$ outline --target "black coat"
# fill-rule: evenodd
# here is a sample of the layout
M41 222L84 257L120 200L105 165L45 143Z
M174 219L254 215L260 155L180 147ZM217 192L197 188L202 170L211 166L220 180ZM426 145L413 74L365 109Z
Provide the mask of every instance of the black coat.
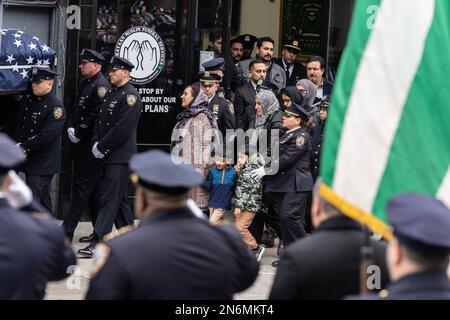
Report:
M27 160L21 171L33 175L52 175L60 172L61 160L61 147L60 143L62 130L66 119L66 113L61 101L52 93L39 97L32 95L23 99L21 105L21 115L19 116L17 140L25 151L27 155Z
M292 71L286 81L286 87L291 86L295 86L298 81L302 79L307 78L307 72L306 67L302 64L298 62L294 62L293 64L294 66ZM282 61L282 57L274 60L274 64L275 63L280 66L284 71L284 66Z
M75 130L75 136L81 140L77 143L71 143L71 154L74 159L94 159L92 152L92 137L94 126L104 99L110 87L109 83L101 72L99 72L91 78L81 80L79 83L77 95L74 106L69 118L67 127L73 127Z
M312 178L309 166L310 156L310 136L304 128L300 128L285 134L280 138L280 143L279 156L272 154L272 159L266 170L268 174L266 177L266 192L302 192L311 191L313 186Z
M237 128L243 129L244 131L248 129L250 121L254 118L256 113L255 108L255 101L256 91L251 82L251 81L236 90L235 95L234 103L236 122Z
M326 122L321 121L318 126L315 127L312 132L311 147L310 164L310 168L314 182L319 175L320 169L321 152L323 145L323 139L325 124Z
M48 218L38 218L16 210L9 206L5 199L0 198L0 293L0 299L44 299L47 282L60 280L70 276L70 266L76 266L76 258L71 246L65 243L63 232L59 225Z
M99 141L97 146L98 150L105 155L103 162L105 164L126 164L130 160L131 156L137 152L136 139L137 128L141 113L142 105L141 97L136 89L129 82L121 87L110 89L103 102L95 129L94 130L93 141Z
M366 300L450 300L450 284L446 270L428 270L426 271L420 272L408 275L388 284L385 290L378 295L364 295L347 297L347 299Z
M235 116L234 111L233 104L225 99L220 97L216 93L211 100L208 105L209 109L214 115L217 122L218 128L222 134L225 141L226 135L226 129L236 129Z
M232 299L234 294L248 288L254 281L258 273L259 266L255 258L243 241L239 233L231 226L212 226L208 221L195 217L188 208L156 212L141 221L140 227L106 243L110 250L109 257L103 267L91 281L86 299L181 299L185 300L210 299Z
M365 235L360 225L356 222L344 216L324 220L317 229L310 237L299 240L287 247L281 258L270 294L270 299L298 299L302 300L341 299L346 295L359 293L360 280L359 276L360 260L360 251L365 239ZM385 263L385 243L370 240L375 250L375 264L381 267L381 289L385 286L388 280L387 269Z

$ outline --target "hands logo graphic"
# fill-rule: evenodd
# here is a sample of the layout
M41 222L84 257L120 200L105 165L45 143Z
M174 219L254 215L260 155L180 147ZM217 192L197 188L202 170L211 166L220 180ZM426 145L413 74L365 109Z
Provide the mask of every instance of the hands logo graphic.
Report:
M148 40L144 40L141 44L137 40L133 40L130 45L124 48L124 57L135 65L136 70L140 70L149 72L153 72L157 65L156 56L157 55L156 48L154 48Z

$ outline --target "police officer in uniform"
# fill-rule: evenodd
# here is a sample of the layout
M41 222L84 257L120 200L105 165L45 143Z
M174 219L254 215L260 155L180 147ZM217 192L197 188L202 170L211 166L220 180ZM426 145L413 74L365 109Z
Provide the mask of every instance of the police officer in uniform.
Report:
M183 164L181 159L159 150L153 150L133 156L130 165L133 172L132 178L136 184L135 212L140 221L139 227L98 246L95 253L96 259L86 299L232 299L234 294L248 288L257 277L259 266L254 256L243 242L237 230L229 225L211 225L207 220L195 216L188 206L188 190L194 186L201 184L202 178L191 165Z
M123 58L114 56L111 61L111 69L109 75L112 86L105 98L101 107L97 124L94 130L92 152L95 158L102 160L100 189L101 197L98 215L94 228L94 236L91 243L85 248L79 250L78 254L91 257L95 249L95 244L102 240L105 235L110 232L116 218L121 218L120 226L132 225L134 220L131 209L127 201L128 191L128 163L132 155L137 152L136 141L136 133L142 107L141 97L136 89L130 82L130 73L134 66L131 62Z
M208 105L210 110L214 115L218 124L218 127L222 135L225 142L226 136L226 130L231 129L235 130L236 128L233 104L222 97L219 96L217 92L219 85L220 81L220 77L217 75L208 71L205 71L200 78L201 88L206 94L208 97Z
M409 300L450 300L450 283L447 273L449 263L450 245L450 210L441 201L429 196L411 192L401 194L389 200L386 209L389 222L393 229L393 238L388 243L386 254L387 265L391 281L386 288L376 295L354 296L349 298L362 299Z
M61 102L52 92L53 83L57 74L49 68L39 67L34 67L32 71L31 83L32 93L29 97L25 97L22 102L21 113L18 124L18 133L17 140L27 155L27 160L20 170L24 172L26 176L26 182L32 191L36 201L44 207L48 212L53 213L49 192L51 182L54 175L59 173L61 164L61 148L60 144L61 134L66 118L66 112Z
M322 101L321 100L319 113L320 119L319 124L314 128L312 133L311 148L312 149L310 162L311 172L313 177L313 181L315 181L319 175L321 151L323 142L323 138L325 126L329 104L329 97L328 97Z
M282 57L281 57L273 61L285 70L286 76L286 87L295 86L298 81L307 77L307 71L305 66L296 60L298 55L301 51L298 40L294 40L291 42L287 43L283 46Z
M305 211L307 200L308 192L312 190L313 185L312 178L309 166L310 148L310 136L305 127L309 117L308 112L300 106L293 103L285 112L283 119L283 125L287 130L285 134L280 138L280 147L278 160L272 153L272 161L271 166L261 167L252 172L252 177L259 179L267 175L266 180L266 192L274 204L274 208L280 219L281 230L284 246L287 246L292 243L297 239L303 237L305 233L303 224L305 217Z
M64 239L64 235L59 225L47 217L36 217L13 208L8 201L8 194L12 191L10 186L14 183L10 171L25 161L25 156L22 150L16 146L14 141L1 132L0 135L0 248L0 299L24 299L28 300L44 298L47 282L64 279L70 275L70 266L76 266L76 257L68 241Z
M96 203L99 196L98 191L94 189L99 180L101 167L99 161L92 155L92 138L94 126L98 116L101 105L110 87L109 83L105 77L101 72L102 65L105 61L104 57L96 51L88 49L83 49L80 56L80 72L83 78L78 85L78 91L73 110L71 115L68 120L68 127L67 131L69 139L71 142L71 155L74 161L74 167L71 205L68 213L64 220L63 228L70 240L72 240L74 231L77 225L83 211L88 203L91 215L92 224L95 225L96 214L98 209ZM80 238L80 242L90 242L93 236Z

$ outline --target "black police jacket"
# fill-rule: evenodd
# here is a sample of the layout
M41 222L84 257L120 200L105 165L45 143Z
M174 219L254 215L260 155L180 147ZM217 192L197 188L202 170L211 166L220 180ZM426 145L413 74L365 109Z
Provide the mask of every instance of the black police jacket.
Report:
M12 208L5 199L0 198L0 255L1 259L0 268L0 299L24 299L28 300L44 298L47 282L61 280L71 275L76 265L76 258L71 246L64 241L63 229L49 218L35 217Z
M98 141L97 149L106 156L102 163L109 164L127 164L133 154L137 152L136 141L136 133L142 107L141 98L136 88L129 82L121 87L110 89L102 104L97 123L94 130L93 141L94 143Z
M61 146L60 144L61 134L66 118L66 112L60 100L54 94L50 93L39 97L32 95L23 99L21 105L21 114L19 118L17 140L25 151L27 155L27 160L21 170L28 174L39 175L51 175L59 172L61 164Z
M300 127L290 132L286 132L280 139L280 143L279 156L273 153L271 162L267 167L266 171L268 175L266 179L266 192L302 192L311 191L313 186L312 176L309 168L310 146L310 136L305 129Z
M77 97L76 98L75 104L69 115L67 127L73 127L75 130L75 136L81 140L77 143L71 143L71 154L74 159L94 159L92 152L92 138L94 126L104 99L110 87L110 84L102 73L99 72L91 78L90 78L79 81Z
M248 288L254 281L258 274L259 266L254 256L243 241L236 229L230 226L213 226L206 220L195 217L188 208L161 210L142 220L138 228L106 242L102 252L104 266L91 280L86 299L159 299L232 299L234 294Z
M299 62L294 62L293 65L293 69L289 76L290 77L286 79L286 85L285 87L291 86L295 86L298 81L302 79L307 78L307 71L305 66ZM274 63L280 66L284 70L285 68L283 63L282 58L274 59Z
M209 109L214 115L218 125L218 128L222 134L224 141L226 137L226 129L236 129L236 126L234 112L234 108L233 104L225 99L220 97L216 93L208 104Z

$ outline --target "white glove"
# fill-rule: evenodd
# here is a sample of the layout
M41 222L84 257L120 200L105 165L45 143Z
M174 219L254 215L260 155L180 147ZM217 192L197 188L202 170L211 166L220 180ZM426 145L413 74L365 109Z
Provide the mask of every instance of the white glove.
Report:
M256 169L251 172L251 177L256 180L258 181L262 179L266 174L265 170L263 166L259 167L261 168Z
M25 207L31 204L33 199L32 191L25 183L16 173L15 171L11 170L7 173L11 180L11 184L9 186L4 192L5 197L11 206L16 209L20 209Z
M93 154L95 158L100 159L104 158L106 156L98 150L97 146L98 142L94 144L92 148L92 154Z
M72 127L71 127L67 129L68 136L71 142L76 144L77 143L81 140L79 139L75 136L75 129Z

